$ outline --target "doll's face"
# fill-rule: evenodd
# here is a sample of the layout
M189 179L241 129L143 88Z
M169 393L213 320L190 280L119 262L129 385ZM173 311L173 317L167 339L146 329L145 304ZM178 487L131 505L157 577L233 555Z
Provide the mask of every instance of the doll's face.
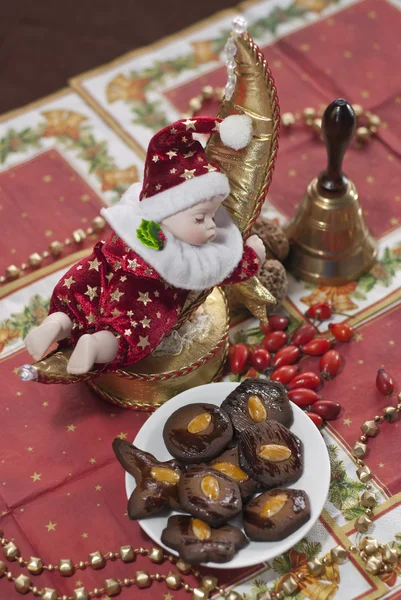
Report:
M189 244L196 245L202 245L214 239L216 235L216 226L214 220L215 214L221 203L224 198L223 196L215 196L213 198L203 201L188 209L167 218L161 222L163 229L169 232L176 238Z

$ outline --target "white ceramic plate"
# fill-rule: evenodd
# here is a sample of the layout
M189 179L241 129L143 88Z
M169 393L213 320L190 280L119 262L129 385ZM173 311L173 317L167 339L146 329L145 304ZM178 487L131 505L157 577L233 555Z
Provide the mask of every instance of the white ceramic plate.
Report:
M294 533L283 540L276 542L250 542L248 546L238 552L229 563L207 563L209 567L224 569L242 568L273 559L291 548L309 532L321 513L328 494L330 478L330 465L327 449L320 433L312 421L293 403L294 423L290 430L302 440L304 447L304 472L301 478L290 487L304 490L309 496L311 508L311 519ZM199 402L208 403L220 406L224 399L237 387L238 383L220 382L201 386L187 390L164 404L153 413L137 434L134 443L137 447L152 454L160 461L166 461L172 458L165 446L162 434L165 422L170 415L181 406ZM161 542L161 533L166 526L168 516L157 516L139 520L140 526L156 543L166 548ZM126 472L126 490L128 499L135 488L135 479ZM240 526L241 521L234 519L230 523ZM172 555L176 553L168 548Z

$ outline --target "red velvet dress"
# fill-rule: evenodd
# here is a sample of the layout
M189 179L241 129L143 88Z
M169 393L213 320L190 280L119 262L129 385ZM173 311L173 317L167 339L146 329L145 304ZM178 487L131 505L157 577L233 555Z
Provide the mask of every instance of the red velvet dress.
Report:
M60 311L68 315L73 323L71 338L67 341L74 346L83 334L104 330L111 330L119 341L118 354L113 364L108 364L108 370L135 363L144 358L156 348L162 340L175 326L190 291L172 287L164 282L160 275L143 260L140 256L125 245L121 238L112 233L109 240L95 244L92 255L75 264L56 285L51 298L49 314ZM221 285L233 284L248 279L257 273L259 265L256 253L250 247L245 246L242 259L231 275Z

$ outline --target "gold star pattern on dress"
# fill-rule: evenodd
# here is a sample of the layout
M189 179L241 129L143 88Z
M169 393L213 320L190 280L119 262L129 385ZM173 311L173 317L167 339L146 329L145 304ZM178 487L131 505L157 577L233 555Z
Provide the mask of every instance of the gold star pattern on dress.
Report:
M359 333L356 333L354 337L355 342L359 342L363 340L364 338L363 339L363 334Z
M83 266L84 265L79 265L75 268L77 268L77 270L82 270Z
M343 424L349 426L352 424L352 420L348 418L347 418L343 420Z
M139 336L139 340L140 340L138 344L136 345L142 349L144 349L148 346L150 346L150 344L148 340L148 336L145 337Z
M176 152L172 150L171 150L165 154L169 157L170 161L173 157L177 156L177 152Z
M74 432L77 427L74 425L72 424L67 426L67 431L72 432Z
M17 398L18 397L22 396L22 392L18 391L16 393Z
M378 464L379 468L383 468L385 465L385 464L381 462L379 463Z
M63 284L64 287L67 287L67 289L70 289L73 284L76 283L72 276L68 277L70 278L65 278Z
M116 307L111 313L112 316L115 317L119 317L122 313L123 312L119 311Z
M42 474L39 474L35 472L34 473L32 476L29 477L33 479L33 482L40 481L41 481L41 478Z
M157 290L154 292L154 296L158 298L160 294L159 293Z
M156 316L159 320L161 318L161 314L162 313L158 312L157 311Z
M90 313L90 314L86 316L87 323L90 325L95 323L96 321L96 316L94 314Z
M138 268L139 265L137 259L130 260L129 258L128 262L128 266L129 268L134 270Z
M96 258L92 261L88 261L89 266L89 270L94 270L98 271L101 264L101 262Z
M177 129L174 127L173 127L170 129L170 133L175 134L177 133Z
M48 406L48 402L44 401L42 404L43 407L47 407Z
M88 537L88 533L85 532L82 534L82 538L87 539Z
M161 184L157 184L155 187L156 191L159 191L161 188Z
M152 161L156 163L157 162L160 160L158 155L155 154L154 156L153 154Z
M196 121L189 119L185 120L187 121L183 121L183 124L186 126L186 130L191 130L192 128L195 132L196 131L195 124L196 126Z
M95 464L96 463L96 459L95 458L91 458L89 462L92 464Z
M245 279L247 276L245 272L241 272L240 275L240 277L241 279Z
M100 485L96 485L95 487L95 491L100 491L102 490L102 486Z
M139 296L137 299L138 302L143 302L144 305L147 306L147 304L152 302L153 301L149 298L149 294L148 292L144 293L139 292Z
M196 170L197 169L193 169L191 170L185 169L183 174L180 175L180 177L186 180L190 180L190 179L194 178L194 174Z
M203 157L199 155L197 158L197 159L199 162L203 162L204 161Z
M209 172L217 171L217 168L210 164L206 164L208 165L203 165L204 168Z
M127 280L127 276L124 275L120 277L120 281L123 282L125 282Z
M114 264L114 270L116 271L121 269L121 265L122 266L120 261L116 261Z
M52 531L56 531L56 529L57 523L52 523L50 520L49 523L46 525L44 526L46 527L48 532Z
M186 159L191 157L196 153L192 151L191 151L187 153L182 156Z
M113 273L108 273L110 274L106 275L106 278L108 281L109 284L114 275Z
M389 340L389 345L395 345L395 341L393 340Z
M124 331L124 335L126 335L127 336L132 335L132 330L130 329L125 329Z
M116 436L118 438L122 440L123 440L127 439L128 433L125 433L121 432L120 434Z
M176 168L172 168L171 170L170 168L170 174L174 174L178 171L177 170Z
M186 136L182 136L181 140L185 143L189 140L188 139Z
M33 447L28 447L27 450L29 452L33 452L34 448L33 450Z
M142 324L143 328L150 328L151 319L150 319L146 317L139 322Z
M132 317L134 313L132 312L134 311L131 310L127 311L127 315L128 317Z
M92 287L88 285L87 286L87 291L83 294L88 296L90 301L93 301L94 299L94 298L98 297L97 291L98 289L98 287Z
M117 287L116 289L110 296L112 301L119 302L120 298L126 293L124 292L120 292Z
M169 593L164 595L164 600L173 600L173 596Z
M146 269L145 274L148 275L152 275L153 272L152 269Z
M130 320L130 324L133 328L137 327L138 323L136 321L132 320Z
M84 583L80 580L77 580L76 583L76 587L78 588L82 586L83 584Z

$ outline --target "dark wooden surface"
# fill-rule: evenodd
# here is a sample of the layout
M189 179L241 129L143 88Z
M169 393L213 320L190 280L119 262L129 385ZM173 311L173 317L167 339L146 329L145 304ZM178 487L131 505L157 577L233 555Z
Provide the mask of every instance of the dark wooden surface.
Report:
M234 0L203 0L197 3L179 0L0 0L0 114L28 103L58 90L66 85L68 78L103 64L130 50L149 44L235 4Z

